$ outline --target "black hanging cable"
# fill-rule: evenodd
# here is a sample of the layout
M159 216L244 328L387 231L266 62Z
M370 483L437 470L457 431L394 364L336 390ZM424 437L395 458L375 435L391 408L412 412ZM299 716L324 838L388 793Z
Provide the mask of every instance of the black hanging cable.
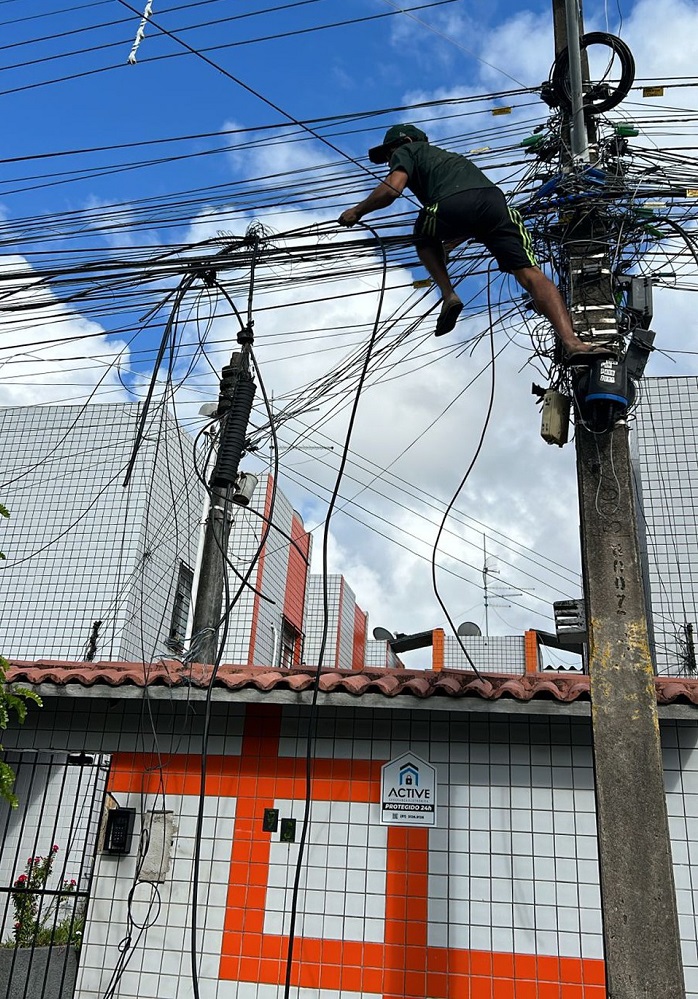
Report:
M198 50L188 45L173 33L163 28L150 17L148 22L192 53L204 59L204 52L220 52L249 44L265 42L277 38L287 38L340 27L345 27L352 24L369 22L395 16L394 13L368 15L360 18L347 19L343 21L285 32L278 34L244 40L237 40L230 42L224 42ZM50 79L8 88L0 92L0 97L49 85L83 78L122 68L122 62L113 65L102 66ZM150 62L157 62L181 57L184 53L174 52L151 57ZM432 0L418 9L454 3L458 0ZM92 47L94 51L113 47L117 44L126 44L131 39L125 39L119 42ZM123 0L118 0L141 19L142 12L131 6ZM62 56L48 56L38 62L51 61ZM84 50L80 49L63 55L81 55ZM11 68L19 68L24 64L20 63ZM189 30L186 26L177 30Z
M72 38L79 35L107 28L129 25L133 22L128 16L116 20L104 21L77 27L47 35L37 35L0 46L0 50L19 50L25 47L48 41L55 41L67 37ZM221 20L226 22L246 19L266 14L276 14L280 11L322 2L322 0L294 0L294 2L236 15ZM75 10L84 11L84 4L76 7L0 22L0 28L10 25L15 27L20 23L41 18L43 22L48 17L71 12ZM195 0L197 1L162 9L160 14L170 14L223 2L225 0ZM200 22L194 25L182 26L178 30L191 30L219 23L220 22ZM64 53L49 57L49 59L60 58L77 53ZM124 41L110 43L110 47L124 44ZM31 63L18 63L22 66ZM100 5L93 2L92 7ZM112 0L104 0L106 4ZM90 51L94 51L94 47L90 47Z
M206 780L213 686L221 663L226 641L231 613L248 583L250 577L258 563L271 529L277 489L278 471L278 447L275 453L275 471L269 510L269 518L265 525L256 551L235 594L230 598L227 568L224 574L224 581L226 597L226 609L218 625L223 628L218 650L206 691L204 720L202 734L200 784L197 824L193 863L192 882L190 952L194 999L200 999L198 967L197 926L199 871L200 863L200 846L202 837L205 802L205 784ZM269 406L269 400L254 356L250 348L250 356L258 378L265 403Z
M442 598L438 588L436 560L439 542L449 515L468 479L479 456L484 443L486 432L488 428L494 403L496 381L495 375L494 321L491 309L491 276L487 284L489 316L490 314L489 334L491 353L491 383L488 407L478 443L473 456L453 496L447 506L437 533L433 548L431 565L432 573L432 583L434 594L468 662L478 678L484 682L484 678L476 666L468 652Z
M204 714L201 742L200 784L193 858L192 863L192 877L190 951L192 986L195 999L200 999L199 983L197 931L198 913L198 891L200 879L201 845L206 797L206 785L213 687L221 662L227 637L229 615L236 601L230 601L228 567L224 560L223 567L223 579L227 611L224 617L223 631L206 690ZM230 484L226 489L223 510L223 518L228 517L231 489ZM242 591L242 586L237 593L238 598ZM255 566L253 560L249 572Z
M176 322L179 308L184 297L195 279L196 274L188 274L183 277L178 288L171 312L166 325L156 359L147 394L142 406L142 411L132 453L128 463L123 485L127 486L130 480L144 433L150 405L155 391L158 373L168 346L171 334Z
M224 581L226 608L216 628L223 628L216 657L207 686L202 734L201 753L200 784L192 879L190 954L194 999L200 999L198 962L197 924L200 853L206 793L205 788L207 769L213 687L222 659L226 643L231 613L248 584L251 575L258 563L272 527L276 499L278 478L278 444L275 448L274 477L268 515L255 553L234 595L230 596L227 558L224 562ZM271 406L251 344L252 311L255 271L253 266L250 276L250 289L248 299L248 326L244 327L238 310L226 289L214 278L215 284L229 303L241 326L241 335L250 334L243 346L243 352L247 354L253 365L270 420L273 425ZM223 513L226 518L232 487L227 486ZM272 430L272 440L276 442L276 432Z
M321 675L329 629L328 556L329 530L348 456L353 429L364 384L368 371L374 343L378 334L387 278L387 256L383 240L372 227L364 223L357 223L373 235L381 250L383 264L382 281L373 329L366 349L363 367L360 373L351 410L339 465L324 524L322 550L323 598L323 626L317 665L315 669L306 740L305 771L305 800L291 900L287 955L283 999L289 999L290 994L300 882L305 856L305 849L309 827L312 802L312 773L318 717L317 709Z
M334 144L316 130L293 116L274 102L205 55L202 51L198 50L151 18L149 23L158 30L184 48L191 54L201 59L218 72L222 74L244 90L265 104L284 118L306 132L338 154L344 159L349 161L375 179L382 180L375 172ZM140 12L125 0L116 0L123 6L140 17Z

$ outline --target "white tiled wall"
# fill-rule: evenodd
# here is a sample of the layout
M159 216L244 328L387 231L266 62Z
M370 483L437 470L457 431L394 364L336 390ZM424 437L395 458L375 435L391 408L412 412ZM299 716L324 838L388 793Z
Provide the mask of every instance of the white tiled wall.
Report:
M189 956L193 862L198 797L167 795L167 807L173 811L178 832L173 845L173 862L166 882L158 885L136 879L137 857L135 851L124 857L101 855L98 859L78 979L78 999L101 999L108 987L115 968L124 967L116 995L147 999L187 999L192 995ZM230 798L208 798L205 809L199 875L198 942L201 999L217 999L218 977L234 824L235 800ZM139 795L130 795L119 803L140 810L142 803ZM136 839L140 836L143 817L138 815L134 835ZM151 805L161 808L161 802L150 800ZM126 958L125 964L119 965L123 953ZM129 905L129 892L135 886ZM125 947L130 935L131 946Z
M524 637L520 636L467 636L461 638L463 645L479 670L483 671L521 673L525 671ZM454 669L471 669L457 638L446 633L444 640L444 667Z
M0 473L6 484L2 500L12 513L3 531L3 549L7 556L0 572L0 617L4 655L24 659L84 659L94 621L101 621L95 658L143 661L165 653L179 562L194 566L203 493L193 468L192 441L180 432L168 410L156 406L152 409L128 489L122 484L135 439L141 410L139 404L100 404L88 406L13 407L0 409L0 429L5 443L0 456Z
M437 827L430 832L430 914L429 941L432 945L575 957L602 957L602 946L591 746L586 723L561 721L522 723L472 721L419 715L409 720L387 711L372 718L359 713L339 712L336 717L319 720L316 756L338 758L370 756L388 761L410 750L436 766L439 780ZM302 751L293 717L289 715L282 734L281 755L295 755Z
M276 490L273 514L273 526L267 537L260 576L259 565L251 574L248 585L238 594L242 577L247 573L251 560L255 558L265 529L265 520L259 515L265 512L265 501L271 488L271 478L262 475L248 508L236 508L230 534L228 556L239 574L229 571L229 593L235 602L228 621L228 630L222 662L247 666L252 651L251 665L266 666L278 666L281 656L282 617L287 584L290 544L294 512L290 503L280 489ZM254 640L251 635L256 603L257 609ZM255 597L255 588L261 591L263 598Z
M380 825L378 804L317 801L313 804L310 836L298 905L300 915L297 924L297 934L316 938L359 941L383 939L385 922L386 827ZM290 897L299 846L272 841L265 933L288 933ZM283 816L302 817L304 802L280 799L275 804Z
M323 662L324 667L348 670L353 669L353 653L356 601L354 592L341 575L334 574L327 577L328 604L327 615L328 620L327 637ZM304 661L309 665L317 665L319 656L324 623L323 602L323 579L321 575L316 574L309 576L305 626ZM384 660L380 665L386 665Z
M370 759L388 761L409 750L433 764L438 774L437 826L429 832L428 945L537 955L597 958L603 957L590 733L587 719L556 716L516 716L364 709L321 710L316 748L318 760ZM307 866L303 875L299 932L331 939L380 941L385 917L386 830L378 822L377 805L356 801L314 801ZM172 810L178 829L172 880L158 887L160 903L147 930L133 932L134 953L120 986L120 999L190 998L191 988L187 955L196 798L167 795L166 807ZM662 723L668 805L688 998L698 999L698 726L692 722L668 721ZM235 832L235 800L208 799L202 844L201 906L202 999L253 999L277 993L265 986L216 984L231 845ZM77 999L98 999L108 984L126 934L126 900L135 872L135 856L119 859L100 857ZM130 727L135 709L123 701L107 712L103 706L83 715L90 729L83 738L95 748L141 750L144 736ZM153 705L160 752L198 752L201 712L167 702ZM265 932L276 933L285 928L296 847L272 841ZM241 753L242 706L214 705L213 752ZM284 711L279 757L304 757L306 711L288 706ZM65 713L50 703L22 728L7 734L16 742L32 744L39 719L54 742L65 729ZM280 796L275 803L283 815L302 819L303 801ZM161 800L132 795L125 802L141 810L165 806ZM150 888L137 888L137 913L147 913Z
M639 519L639 530L646 551L650 601L653 620L655 661L658 673L695 675L695 663L691 664L685 627L688 622L696 628L698 605L698 482L695 471L698 454L698 377L647 377L641 381L631 441L636 462L636 484L641 495L642 515Z

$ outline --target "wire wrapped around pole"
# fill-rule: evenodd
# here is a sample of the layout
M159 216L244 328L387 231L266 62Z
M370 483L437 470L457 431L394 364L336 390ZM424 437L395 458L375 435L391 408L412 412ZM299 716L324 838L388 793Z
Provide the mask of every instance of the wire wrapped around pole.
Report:
M128 63L132 65L136 64L137 60L136 55L145 34L145 29L152 12L153 0L148 0L138 29L135 38L132 48L128 57Z

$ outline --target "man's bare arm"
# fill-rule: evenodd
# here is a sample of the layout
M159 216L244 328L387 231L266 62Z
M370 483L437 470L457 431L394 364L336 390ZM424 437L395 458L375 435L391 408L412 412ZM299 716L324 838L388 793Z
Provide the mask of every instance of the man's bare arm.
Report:
M364 216L374 211L387 207L402 194L407 183L408 177L407 173L401 169L396 169L389 174L365 199L354 207L346 210L341 214L338 220L339 224L345 226L353 226Z

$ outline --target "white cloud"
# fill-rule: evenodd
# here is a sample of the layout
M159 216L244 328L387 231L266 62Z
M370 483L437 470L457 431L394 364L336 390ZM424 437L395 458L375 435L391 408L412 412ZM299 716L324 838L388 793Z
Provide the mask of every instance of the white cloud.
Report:
M14 255L0 258L0 312L3 316L3 334L0 346L0 405L23 405L83 401L91 392L95 401L121 401L127 396L118 379L119 365L128 366L129 353L122 341L108 340L103 328L58 301L49 286L40 280L24 258Z
M429 320L396 349L394 373L403 377L368 384L360 402L348 475L331 529L330 569L344 574L373 623L409 632L446 624L431 591L429 560L440 516L477 447L488 402L489 380L487 372L443 416L439 415L489 358L486 341L471 356L450 353L450 348L487 324L463 320L445 341L426 336L434 320ZM498 605L504 623L492 615L492 631L551 626L550 602L579 594L578 526L573 444L561 450L547 446L539 437L539 415L530 392L531 369L520 370L525 354L509 346L497 362L495 406L483 449L439 544L439 582L455 621L467 617L483 625L482 578L484 531L494 585L516 594ZM360 325L365 344L376 307L376 278L357 275L327 281L320 256L301 265L275 261L271 265L275 278L287 279L283 291L267 292L261 279L254 297L256 350L265 383L277 411L306 384L335 370L360 339L353 330L334 336L337 328ZM341 412L331 415L334 398L315 398L311 412L279 431L283 447L309 426L302 447L283 456L280 482L310 527L323 519L355 386L345 384ZM492 28L475 31L460 10L433 22L463 46L476 48L479 57L533 86L547 76L553 48L550 14L517 9L511 18ZM698 47L698 11L683 0L639 0L626 15L624 33L635 53L639 75L691 73ZM81 382L93 384L118 351L96 324L60 306L49 295L39 311L20 313L34 340L44 337L36 318L56 316L57 325L47 326L41 356L99 355L101 365L81 372ZM405 17L395 19L394 42L409 59L412 45L423 44L426 59L438 48L449 71L439 92L416 92L421 74L415 72L409 101L507 88L510 81L431 34L427 46L424 31ZM283 142L231 151L228 163L240 178L258 178L329 163L335 155L315 141ZM178 410L186 422L194 421L200 404L217 396L217 373L236 346L236 323L219 312L211 319L207 349L211 367L202 359L178 391ZM697 342L692 298L661 290L656 296L657 346L686 349ZM19 374L38 385L3 388L3 401L48 401L69 395L66 362L55 360L49 375L28 356ZM345 232L324 227L328 215L290 205L286 212L261 210L257 218L279 233L305 226L307 243L322 239L324 246L352 237ZM253 216L240 216L234 203L229 211L210 210L193 219L186 238L197 243L231 227L240 235ZM408 302L415 317L426 309L405 291L413 275L399 268L389 271L386 315ZM218 274L242 310L246 304L247 271L230 268ZM698 371L694 358L682 357L678 368L655 353L648 373ZM474 132L493 123L490 115L466 118ZM267 467L267 451L245 460L251 470ZM31 284L23 303L27 307L46 294ZM96 332L89 345L68 343L69 336ZM200 331L209 327L205 297L197 321ZM105 391L117 399L118 384L110 374ZM259 393L253 422L265 420ZM28 332L20 324L12 334L16 345ZM692 99L681 92L671 91L669 101ZM182 377L189 361L183 358L175 373ZM315 566L319 555L320 530L315 538ZM497 330L496 346L505 344L505 335ZM439 137L452 127L444 120ZM57 335L64 343L48 347ZM374 482L377 471L390 470ZM85 387L72 394L84 398Z
M495 90L504 90L522 82L507 63L490 57L482 42L496 36L496 30L488 27L486 19L493 11L477 10L464 10L462 5L453 5L440 10L431 10L420 15L405 13L393 19L391 27L391 45L403 58L407 52L412 69L432 70L435 64L450 78L458 75L463 83L478 79L491 73Z
M497 90L508 89L511 81L502 76L502 70L525 86L537 86L547 77L554 55L551 13L537 14L529 10L522 10L501 24L484 37L480 54L484 62L480 64L480 78L482 83Z
M120 202L89 196L82 213L86 227L98 234L107 247L121 253L126 247L135 248L145 245L155 247L161 244L160 236L156 228L148 229L143 228L131 204L125 201Z
M441 513L476 449L486 410L490 384L487 372L462 396L463 387L490 361L487 340L471 356L452 354L453 347L487 325L486 320L463 321L445 341L431 338L432 318L395 350L390 380L369 381L361 399L351 446L352 454L331 531L330 569L343 572L372 621L408 632L446 624L431 590L430 557ZM501 574L495 578L517 595L506 617L519 631L532 625L550 627L550 601L579 592L573 575L562 581L522 558L527 547L574 567L577 559L573 453L549 449L538 436L539 416L530 393L531 371L518 372L525 354L509 346L497 364L495 408L482 452L441 541L438 555L440 589L454 617L465 615L482 624L482 532L488 533L489 564ZM322 282L322 257L299 264L273 263L275 278L287 278L280 292L264 291L262 263L254 300L256 351L267 389L278 412L305 385L331 372L357 344L353 331L337 337L332 331L356 323L368 330L376 312L378 278L356 276ZM311 526L324 520L328 493L333 484L355 385L349 383L340 398L344 408L333 416L334 397L313 399L313 411L278 431L282 449L303 433L302 446L283 455L280 484ZM179 415L190 425L203 401L217 397L217 371L236 347L236 322L219 314L209 326L210 363L200 362L177 393ZM306 211L281 215L260 213L260 220L275 230L308 226L308 243L322 232L323 217ZM389 272L384 316L405 305L411 273L400 269ZM213 212L196 219L188 235L193 242L209 237L221 228L221 214ZM219 275L244 311L248 274L224 269ZM244 460L250 471L267 468L267 452ZM338 228L323 237L322 246L352 237ZM266 422L259 392L252 423ZM435 300L434 296L412 307L416 317ZM209 327L206 306L199 316L199 328ZM316 531L315 556L318 560L321 528ZM497 331L497 348L504 346L506 337ZM496 632L505 626L493 617L491 625ZM376 477L384 467L390 471L383 479Z
M509 351L499 364L497 402L485 446L457 507L465 513L475 512L478 519L538 553L546 567L537 568L488 539L488 548L508 587L522 592L513 602L528 606L528 613L515 606L507 609L506 620L519 628L534 625L551 627L549 605L553 599L580 594L577 502L573 444L562 450L546 446L538 436L539 418L529 394L531 376L518 370L519 359ZM623 34L635 53L638 75L646 78L692 72L698 46L698 9L682 0L640 1L626 16ZM429 565L413 558L406 568L404 553L364 542L362 561L369 569L367 591L380 609L380 624L408 631L443 623L441 614L429 592ZM440 421L423 448L414 448L408 461L399 466L408 493L411 483L430 484L443 504L465 467L476 427L480 426L486 401L481 391L475 391L454 416ZM552 60L553 39L550 15L522 10L490 32L479 33L481 57L533 86L546 77ZM659 352L698 349L694 299L687 293L659 289L655 294L656 352L649 361L647 374L683 374L698 371L696 356L677 354L677 365ZM475 526L461 529L461 541L449 536L442 546L444 563L469 578L467 584L440 575L449 607L465 610L466 604L482 604L481 577L452 560L459 556L478 567L483 563ZM398 453L401 439L415 433L417 420L405 422L402 399L416 397L413 386L407 378L401 382L401 396L393 402L396 417L392 424L382 415L392 402L390 394L367 404L382 433L364 436L362 445L386 462L386 448ZM461 87L457 79L436 91L411 91L405 102L466 95L502 85L494 70L480 62L476 79ZM437 411L433 394L445 398L464 380L464 367L442 365L426 389L421 385L415 410ZM433 514L418 506L415 515L393 514L394 536L404 532L404 542L420 552L420 546L409 534L421 536L427 547L433 536ZM336 564L351 568L356 561L349 539L353 528L338 524L335 529L342 539ZM693 92L671 90L663 104L691 106ZM487 115L471 118L473 132L486 125ZM563 581L552 575L555 562L567 567ZM442 136L456 128L445 121L440 126ZM481 624L477 608L469 615ZM379 579L383 588L378 594L374 580ZM604 26L590 21L587 30ZM642 112L653 106L645 101ZM679 62L673 56L681 48ZM695 143L693 127L689 142Z
M266 178L270 185L277 186L280 176L290 173L300 173L306 169L328 164L340 157L331 148L318 140L309 138L308 133L298 128L290 132L286 129L275 134L270 134L268 130L253 139L246 138L243 148L233 148L228 154L228 159L234 171L244 177L254 179L263 184ZM240 127L238 123L228 119L223 126L223 131L234 131Z
M639 76L650 78L665 75L675 77L684 75L693 76L698 52L698 11L694 3L684 0L639 0L625 16L621 35L629 44L633 52Z

